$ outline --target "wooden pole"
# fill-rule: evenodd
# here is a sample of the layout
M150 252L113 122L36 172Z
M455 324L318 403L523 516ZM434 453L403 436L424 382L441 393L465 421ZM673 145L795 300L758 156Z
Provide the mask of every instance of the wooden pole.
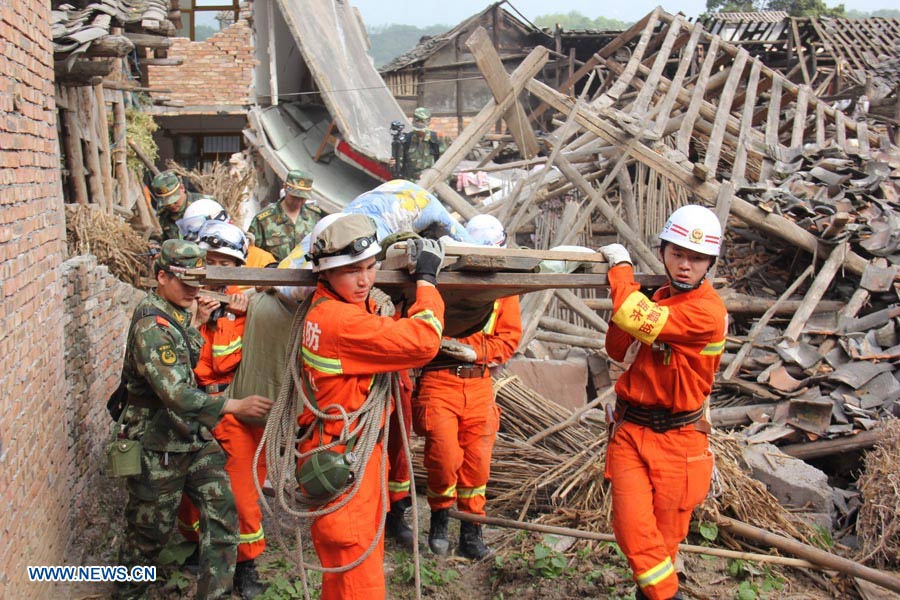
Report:
M509 528L598 541L615 542L615 538L613 534L589 532L571 528L539 524L461 512L451 509L448 516L458 520L500 527ZM691 553L764 563L774 563L801 568L816 568L817 565L809 561L792 558L754 553L742 552L710 547L685 544L679 544L679 551Z
M116 100L113 104L113 144L112 149L114 169L120 192L119 198L120 204L124 206L127 200L127 189L129 181L127 170L127 150L126 146L127 124L124 97L124 92L119 92L116 96ZM142 224L146 224L142 218Z
M92 88L88 87L77 88L79 98L78 102L81 114L86 116L86 120L83 124L82 132L84 138L86 154L86 163L89 171L88 184L92 201L96 203L104 212L111 212L111 208L107 204L103 185L98 142L95 124L96 113L92 96Z
M88 204L88 192L85 178L84 161L81 143L81 129L79 121L75 90L63 86L59 86L60 94L64 96L68 108L61 110L64 128L63 139L66 151L66 159L74 200L80 204Z
M883 432L879 428L868 431L864 431L852 436L847 436L829 440L823 440L787 445L779 448L782 452L796 458L804 460L823 457L871 447L878 443L883 436Z
M816 305L821 299L846 257L850 245L846 241L834 248L812 283L808 292L784 333L783 338L791 343L796 343L807 321L812 314Z
M110 152L108 114L107 115L104 87L102 83L94 85L95 100L97 103L97 113L99 122L100 136L100 167L104 192L107 202L107 209L110 214L115 203L114 198L113 176Z
M718 525L737 535L756 542L763 543L795 555L817 564L821 568L838 571L842 573L863 579L895 592L900 592L900 579L888 573L871 568L792 539L766 531L748 524L721 515L716 518Z

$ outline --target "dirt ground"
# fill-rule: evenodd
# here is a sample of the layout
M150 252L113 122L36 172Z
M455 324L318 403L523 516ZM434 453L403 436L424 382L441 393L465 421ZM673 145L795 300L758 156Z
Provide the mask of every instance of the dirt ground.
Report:
M588 545L553 536L486 528L485 539L497 552L494 557L475 564L458 557L434 558L427 548L427 504L419 498L422 597L438 600L488 600L535 599L558 600L574 598L634 599L634 588L626 562L614 544L593 542ZM859 597L845 579L830 580L824 573L768 567L685 553L682 591L686 599L704 600L723 599L751 600L760 599L811 600ZM68 565L114 565L123 527L122 508L126 494L122 482L101 478L92 498L82 509L79 521L88 525L68 555ZM259 571L270 587L261 600L289 600L303 598L299 570L292 564L293 534L274 540L274 519L266 515L264 524L270 545L258 561ZM389 598L415 599L413 556L389 539L386 545L385 572ZM161 570L150 600L171 600L192 597L196 577L177 565L179 546L172 544L171 552L164 553L175 561ZM47 597L77 600L97 600L111 597L112 584L60 584L56 590L48 589ZM318 598L319 573L310 573L311 598ZM451 539L456 539L459 524L451 521ZM308 560L314 560L311 544L304 542ZM698 544L703 540L698 536L687 541Z

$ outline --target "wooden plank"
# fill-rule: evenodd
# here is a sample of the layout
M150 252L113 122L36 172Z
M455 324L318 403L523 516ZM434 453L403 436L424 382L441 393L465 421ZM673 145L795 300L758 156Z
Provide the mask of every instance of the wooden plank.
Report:
M72 192L75 201L80 204L88 204L88 198L87 183L85 178L84 161L81 143L81 129L78 113L77 95L74 88L68 88L61 85L58 89L64 99L63 104L71 107L62 111L63 127L63 139L66 152L66 164L68 169Z
M448 184L443 179L434 183L432 190L440 199L457 212L466 220L470 219L480 212L463 197L459 194Z
M781 120L782 86L782 80L779 78L774 78L770 92L770 98L768 108L765 135L765 142L768 147L774 149L780 145L780 141L778 135L779 127Z
M824 107L822 103L816 103L816 118L815 141L816 145L820 148L824 148L826 139L825 119Z
M103 183L102 171L100 161L98 140L94 133L96 117L96 107L92 92L93 87L85 86L76 89L79 95L80 113L87 119L82 122L82 136L84 144L85 160L88 171L88 186L90 194L90 200L95 203L105 212L112 212L111 206L107 203Z
M104 193L106 198L108 212L112 211L113 206L117 204L114 199L113 184L113 178L109 138L108 117L103 84L99 83L94 86L94 95L97 106L98 123L100 130L100 164Z
M604 197L603 191L595 190L571 164L565 157L559 156L557 165L571 182L576 184L587 197L591 199L591 204L582 211L589 218L594 206L603 214L604 218L615 227L622 239L628 240L631 250L639 257L656 273L663 274L665 271L662 264L656 254L644 243L642 235L629 226ZM619 158L619 169L624 161L625 153ZM611 177L615 177L615 173L610 172ZM611 179L608 174L607 180ZM577 226L575 230L581 229Z
M270 105L277 106L279 102L278 91L277 62L277 56L275 42L274 9L275 2L272 0L266 2L266 13L268 41L267 44L268 62L270 95ZM334 121L332 119L332 126Z
M746 164L750 139L749 133L751 130L753 118L753 109L757 100L756 91L759 82L761 63L758 59L753 59L749 77L745 91L743 108L738 136L738 145L732 170L732 177L738 182L746 182Z
M809 102L809 90L807 86L800 86L800 90L796 100L796 112L793 122L790 147L794 148L798 148L802 147L804 136L804 131L807 115L807 110Z
M701 68L699 76L691 92L692 97L678 133L676 146L678 150L687 156L689 152L689 145L694 124L703 101L705 89L709 79L710 73L718 52L718 38L713 38Z
M549 273L470 273L459 271L455 272L442 272L437 276L439 290L470 290L495 288L511 292L507 295L554 289L578 289L582 288L603 289L609 288L606 274L578 273L565 274ZM215 286L226 284L272 286L291 286L314 287L318 279L318 274L306 269L273 269L238 267L208 267L189 271L188 276L206 285ZM413 276L402 269L377 272L375 285L382 288L412 286L414 282ZM642 274L635 274L635 280L643 286L656 287L665 283L665 276Z
M820 300L831 283L838 270L844 262L850 245L846 241L832 249L831 253L818 272L800 306L784 332L783 339L791 343L796 343L816 305Z
M663 176L685 187L689 191L710 202L717 197L718 186L710 183L698 181L691 172L669 158L658 153L620 129L613 123L602 118L593 111L578 109L576 113L576 120L584 127L606 141L620 145L627 154L656 170ZM561 112L567 112L573 108L574 101L539 81L532 79L527 84L528 90L540 99L549 103Z
M867 125L866 120L862 120L857 123L857 132L859 147L859 152L862 157L870 157L870 149Z
M469 37L465 42L472 54L496 102L500 102L509 94L513 93L513 88L510 82L509 77L485 29L479 26ZM520 154L526 159L534 157L539 152L539 147L536 137L524 110L520 102L515 101L504 114L505 122L519 149Z
M835 118L835 139L838 146L846 152L850 150L847 144L845 124L846 122L842 112L838 112Z
M645 113L653 96L664 68L667 64L674 44L676 40L684 20L679 16L672 23L665 37L659 52L657 53L651 70L631 109L630 113L639 116Z
M669 84L664 98L660 104L658 110L656 123L652 131L657 135L661 137L675 101L679 96L685 76L692 62L699 38L702 31L702 27L699 23L695 23L692 27L691 35L682 53L682 57L679 63L675 76Z
M136 46L155 49L163 49L171 47L174 38L137 32L124 32L123 36L127 37Z
M719 100L718 109L708 144L704 163L711 176L715 176L717 169L727 123L731 113L731 106L737 86L743 74L745 64L750 54L741 49L735 58Z
M495 122L516 100L523 87L541 70L548 60L549 52L545 47L536 47L511 75L510 80L514 91L499 103L492 100L476 115L462 133L441 156L432 168L425 170L418 182L423 187L430 190L435 183L446 178L449 174L474 146L478 144L484 134L488 132Z
M797 26L797 17L790 17L792 36L789 42L796 51L805 85L811 85L811 80L810 75L807 68L804 45Z
M642 60L645 51L651 39L658 20L657 16L652 16L649 20L636 46L632 51L632 54L624 70L608 91L603 94L595 101L591 104L593 108L598 109L610 106L614 104L626 90L631 80L634 76Z

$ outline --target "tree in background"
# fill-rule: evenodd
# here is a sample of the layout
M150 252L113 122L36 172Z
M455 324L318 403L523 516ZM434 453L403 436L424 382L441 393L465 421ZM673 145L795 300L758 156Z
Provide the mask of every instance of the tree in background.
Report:
M900 10L896 9L880 9L869 12L856 10L848 10L845 15L847 18L856 19L861 19L874 17L889 18L900 18Z
M424 36L434 36L444 33L453 27L439 24L421 28L409 25L396 24L369 27L368 32L371 49L370 53L374 61L376 68L380 68L394 59L414 48Z
M631 24L626 22L601 16L593 19L584 15L577 11L571 11L567 13L556 13L539 16L535 18L534 23L540 27L554 29L557 24L565 30L591 29L596 30L619 31L627 29Z
M784 11L794 17L843 17L845 12L844 4L840 4L834 7L828 7L823 0L707 0L707 16L719 12L750 12L773 11Z

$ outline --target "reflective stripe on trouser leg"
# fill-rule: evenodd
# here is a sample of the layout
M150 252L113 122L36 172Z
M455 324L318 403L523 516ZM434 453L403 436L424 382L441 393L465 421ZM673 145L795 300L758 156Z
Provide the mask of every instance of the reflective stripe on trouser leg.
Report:
M228 456L225 468L230 480L238 516L240 536L237 552L237 562L244 562L256 558L264 551L266 544L262 523L262 513L257 492L252 473L254 455L263 435L264 428L243 423L227 414L212 432ZM265 452L262 451L256 476L261 487L266 475Z
M403 445L403 438L399 426L399 410L395 406L395 410L391 413L390 436L388 444L389 478L389 500L392 504L408 496L410 490L409 485L409 467ZM400 399L404 420L404 424L407 440L411 436L412 408L411 402L412 386L408 372L404 370L399 373L400 387Z
M374 448L363 475L363 479L355 496L342 508L316 519L311 528L313 542L321 564L326 567L335 567L350 564L361 556L368 548L384 520L387 509L381 502L381 462L384 449L380 442ZM384 540L383 535L369 556L353 569L340 573L323 573L321 600L336 600L362 598L366 600L384 600L386 592L383 567L384 553Z
M499 425L499 411L494 403L492 384L490 377L485 378L466 380L464 386L465 410L461 417L459 428L459 442L463 452L463 461L458 471L457 502L460 511L484 516L486 503L485 490L490 474L491 455Z

